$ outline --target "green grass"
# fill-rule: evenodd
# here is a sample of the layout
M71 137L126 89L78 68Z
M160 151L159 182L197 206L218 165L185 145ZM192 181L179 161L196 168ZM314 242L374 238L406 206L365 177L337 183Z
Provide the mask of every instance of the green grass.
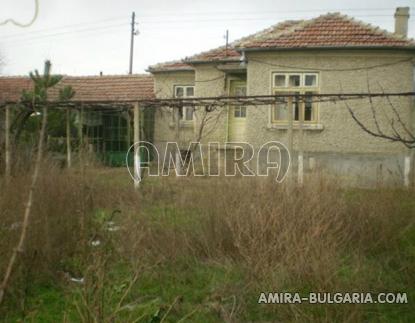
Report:
M349 305L327 304L319 305L303 304L298 306L284 305L258 305L260 291L293 292L307 293L316 290L318 283L313 283L313 278L295 281L283 265L268 272L268 277L255 275L243 260L219 253L193 255L180 252L171 256L167 252L160 256L153 254L155 249L142 254L142 258L132 259L144 265L135 284L122 304L130 304L120 311L115 322L133 322L132 318L142 322L222 322L226 319L238 322L269 321L324 321L340 322L353 310L362 314L358 319L369 322L415 322L415 225L408 220L415 211L415 201L412 194L404 190L398 192L400 200L394 211L397 221L407 222L405 229L397 233L397 244L385 245L356 253L352 244L339 251L341 261L329 279L336 282L335 286L343 292L407 292L409 304L383 304ZM175 200L180 194L180 189L169 186L164 189L163 179L147 178L142 187L144 199L139 210L132 214L132 219L146 221L146 229L153 230L163 239L178 231L177 239L182 238L180 234L197 235L207 228L205 215L197 204L187 205L185 200L179 203ZM23 310L17 295L9 304L4 316L0 319L4 322L61 322L65 314L69 322L80 322L76 307L82 304L83 287L63 280L51 279L52 284L36 280L30 281ZM132 276L133 269L126 259L109 262L105 290L105 308L109 312L116 307ZM104 171L95 179L96 183L125 188L132 184L125 173L120 177L117 169L117 176L109 176L110 172ZM342 190L349 204L355 207L379 193L377 190ZM78 274L84 270L85 262L80 260L81 255L76 254L60 263L60 269ZM94 207L92 214L96 227L103 227L114 209ZM392 199L397 193L391 190ZM202 179L197 185L205 185ZM148 194L150 202L145 202ZM339 292L335 290L325 290L329 292ZM280 288L276 291L274 283ZM160 243L159 248L167 245ZM384 225L382 221L376 225Z

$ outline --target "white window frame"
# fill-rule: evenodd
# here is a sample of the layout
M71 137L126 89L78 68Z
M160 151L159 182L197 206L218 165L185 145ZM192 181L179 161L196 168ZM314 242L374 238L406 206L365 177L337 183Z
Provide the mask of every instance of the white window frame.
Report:
M183 95L181 98L189 98L194 97L194 92L195 88L194 85L174 85L173 89L174 91L174 96L175 98L179 98L178 96L177 95L177 90L178 88L182 88L183 90ZM183 106L180 120L183 122L193 122L194 118L194 108L191 106ZM192 118L190 119L186 119L188 109L189 111L191 108L192 114ZM189 96L187 94L187 90L188 88L192 88L193 90L193 95Z
M319 86L320 82L319 77L320 76L318 72L272 72L272 94L287 94L298 93L303 96L306 92L319 93ZM319 107L317 103L313 103L312 113L314 118L311 120L306 120L304 115L304 124L315 124L319 123ZM288 124L288 119L277 119L276 116L276 110L275 112L276 105L273 105L271 109L270 118L271 124L281 124L285 125ZM292 75L300 75L300 86L289 86L289 77ZM316 77L316 85L312 86L305 86L305 75L312 75ZM285 82L284 86L277 86L275 82L276 75L285 75ZM294 119L292 124L298 124L299 120ZM293 118L295 118L295 110L293 105ZM305 114L305 108L304 111Z

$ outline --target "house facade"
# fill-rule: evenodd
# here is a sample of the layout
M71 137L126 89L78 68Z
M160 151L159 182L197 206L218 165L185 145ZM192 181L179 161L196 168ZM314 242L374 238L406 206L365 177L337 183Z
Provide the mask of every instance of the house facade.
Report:
M306 96L302 104L294 98L272 105L242 106L229 106L216 109L204 127L205 134L201 136L200 129L204 107L184 107L176 114L173 109L165 108L155 112L155 143L162 155L169 141L177 140L184 151L191 141L200 139L202 146L208 142L218 142L222 145L217 152L223 154L233 147L226 142L247 142L257 149L268 141L278 141L289 146L292 139L292 167L298 171L301 165L305 172L320 170L343 177L354 183L372 185L379 181L399 184L406 181L413 163L413 153L402 144L374 137L363 131L351 116L348 107L352 109L359 120L370 129L379 127L385 133L415 129L414 114L414 102L412 97L395 97L363 98L349 101L319 102L313 98L313 94L411 92L415 90L415 42L407 38L409 8L398 8L395 14L395 32L388 32L337 13L324 15L311 20L282 22L265 30L234 42L227 47L221 47L177 61L158 64L148 67L154 78L155 98L243 96L296 94ZM292 134L291 140L288 121L291 109L293 115ZM303 119L301 148L299 144L299 122ZM299 150L302 162L298 165Z

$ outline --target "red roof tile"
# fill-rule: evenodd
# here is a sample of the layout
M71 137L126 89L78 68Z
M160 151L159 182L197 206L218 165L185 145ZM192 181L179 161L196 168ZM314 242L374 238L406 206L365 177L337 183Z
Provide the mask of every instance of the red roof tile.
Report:
M264 30L235 41L229 45L228 50L224 46L217 48L188 57L181 61L162 63L149 68L149 72L158 71L175 71L181 69L192 70L191 64L205 62L238 61L240 57L240 51L244 49L274 49L283 48L287 49L304 48L351 48L368 47L391 48L415 48L415 42L409 39L403 38L394 34L338 13L329 13L310 20L290 21L284 21Z
M116 101L154 98L154 87L152 75L119 75L97 76L64 76L62 81L54 88L50 90L50 99L56 99L59 89L70 84L75 91L74 100L87 101L109 100ZM32 88L32 83L29 77L0 77L0 101L18 101L23 90Z
M0 77L0 102L9 101L16 101L20 99L23 90L28 90L32 88L32 83L29 77L24 77Z
M150 66L148 70L150 72L165 72L172 71L191 70L195 70L190 64L201 62L232 62L239 61L241 55L235 48L243 41L257 37L261 35L266 32L268 33L271 29L275 32L279 32L288 28L295 24L297 24L301 21L285 21L265 30L243 38L235 41L229 44L228 49L224 46L223 46L197 54L186 58L181 61L176 61L161 63L154 65Z
M148 71L153 73L156 72L180 71L194 71L193 67L181 61L169 61L171 62L166 62L157 64L150 66L149 65Z
M295 25L299 24L301 21L288 20L277 24L271 27L264 30L248 36L237 40L229 44L228 49L224 46L219 47L211 50L194 55L185 59L184 61L189 63L223 61L223 62L230 61L240 61L241 54L237 50L241 43L261 37L265 34L267 35L279 33L285 31Z
M272 29L255 38L248 38L244 41L241 41L237 48L242 49L255 49L290 48L319 48L324 47L335 48L372 47L385 47L402 48L415 47L415 42L380 29L337 13L331 13L309 20L307 20L278 32Z

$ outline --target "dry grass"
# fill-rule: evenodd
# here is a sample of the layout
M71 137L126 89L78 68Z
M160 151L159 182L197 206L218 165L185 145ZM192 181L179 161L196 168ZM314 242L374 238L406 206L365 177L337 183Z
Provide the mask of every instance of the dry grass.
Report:
M409 290L415 280L413 236L415 219L414 191L398 190L343 190L335 183L319 178L310 178L302 188L279 185L267 179L230 178L148 178L139 193L133 191L126 170L91 169L66 171L48 162L44 166L36 196L29 240L20 261L19 271L15 274L9 299L21 298L33 279L62 280L58 274L67 271L76 276L100 273L100 288L110 287L102 272L102 256L90 252L91 238L105 240L105 233L97 227L97 217L119 210L114 220L121 228L112 238L111 256L105 266L113 267L120 263L127 263L133 268L140 264L139 284L142 276L172 268L185 261L189 266L177 275L184 275L196 264L238 269L240 281L229 279L226 289L217 288L207 293L205 300L187 299L190 304L199 306L222 321L260 320L313 321L381 320L385 312L377 307L356 306L334 305L260 306L256 304L260 291L360 291L364 292L395 291L414 292ZM0 215L2 219L0 245L0 273L15 241L28 183L27 175L15 175L11 183L0 182ZM175 296L170 300L169 314L179 319L188 313L181 311ZM92 322L95 314L88 312L88 304L97 309L96 300L91 299L79 311L87 322ZM101 322L114 317L114 311L100 309L99 316ZM127 280L134 280L135 270ZM7 303L9 307L18 305L12 302ZM167 284L160 279L158 284ZM118 298L115 307L120 306Z

